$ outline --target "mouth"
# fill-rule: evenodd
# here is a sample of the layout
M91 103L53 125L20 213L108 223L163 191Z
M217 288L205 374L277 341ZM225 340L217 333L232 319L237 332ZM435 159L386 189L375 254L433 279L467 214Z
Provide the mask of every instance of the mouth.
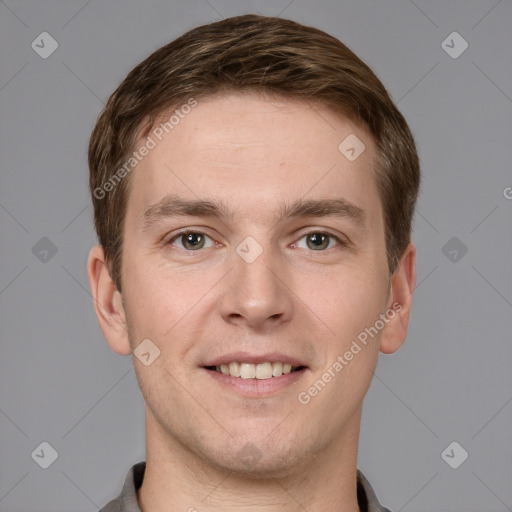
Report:
M205 366L204 369L235 378L247 380L249 379L258 380L264 380L282 378L282 376L305 370L307 367L302 365L294 366L290 363L281 361L273 362L268 361L259 363L253 363L240 361L232 361L232 362L215 365Z
M289 363L274 362L250 363L235 361L218 365L209 365L202 367L211 379L212 385L219 386L224 390L244 397L257 399L270 398L287 389L292 389L308 371L308 367L302 365L294 366Z
M240 395L246 398L270 398L281 392L291 389L303 378L310 369L308 366L304 365L304 361L280 352L265 353L257 354L240 351L224 355L204 362L202 367L213 386L219 386L222 390Z

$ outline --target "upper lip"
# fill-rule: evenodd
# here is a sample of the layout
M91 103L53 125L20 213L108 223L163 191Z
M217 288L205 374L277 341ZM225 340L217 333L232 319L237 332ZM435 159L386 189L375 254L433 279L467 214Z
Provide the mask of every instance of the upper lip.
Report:
M253 354L246 352L241 351L223 355L210 360L203 365L206 366L219 366L223 364L228 364L232 362L247 363L257 364L266 362L275 363L273 362L290 363L293 367L306 366L303 362L295 357L283 353L275 352L260 354Z

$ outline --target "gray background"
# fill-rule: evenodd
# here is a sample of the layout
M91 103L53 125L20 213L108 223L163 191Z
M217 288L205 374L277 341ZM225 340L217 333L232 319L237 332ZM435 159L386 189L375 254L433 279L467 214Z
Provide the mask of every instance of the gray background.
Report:
M0 511L95 511L119 493L130 465L144 459L144 408L130 356L118 356L108 348L95 319L86 274L87 253L95 241L87 182L86 148L91 129L104 102L130 69L148 54L194 26L238 14L252 12L285 17L326 30L341 39L376 71L410 124L419 146L424 181L412 238L418 246L418 280L408 341L396 355L382 355L364 407L359 466L370 480L381 502L394 511L512 511L512 377L511 366L512 255L512 80L512 2L491 0L291 1L196 0L192 1L93 0L53 1L6 0L0 3L1 63L0 92L1 120L0 254L1 406ZM457 470L447 465L440 453L455 440L470 454ZM41 442L48 442L58 453L58 459L45 471L30 456ZM30 45L45 30L60 46L45 60ZM456 30L470 45L458 58L452 58L441 45ZM453 51L460 49L460 42L447 40ZM48 237L58 251L45 253L49 246Z

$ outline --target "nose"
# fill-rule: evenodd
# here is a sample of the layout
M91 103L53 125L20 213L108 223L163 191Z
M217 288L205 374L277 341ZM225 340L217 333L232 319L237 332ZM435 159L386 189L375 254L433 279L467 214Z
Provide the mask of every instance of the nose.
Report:
M265 248L261 254L253 261L244 259L237 253L233 254L234 269L227 275L228 282L219 302L221 316L228 323L250 328L254 331L264 331L291 320L294 306L293 293L290 287L290 280L283 262L273 255L270 248Z

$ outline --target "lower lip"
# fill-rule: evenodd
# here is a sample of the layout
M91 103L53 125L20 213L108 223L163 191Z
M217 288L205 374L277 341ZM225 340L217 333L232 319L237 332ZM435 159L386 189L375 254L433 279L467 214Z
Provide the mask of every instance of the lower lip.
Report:
M270 396L292 385L296 382L303 376L307 369L305 368L288 374L284 374L279 377L272 377L268 379L245 379L238 377L233 377L216 371L204 369L215 381L229 389L233 390L247 397L263 397Z

